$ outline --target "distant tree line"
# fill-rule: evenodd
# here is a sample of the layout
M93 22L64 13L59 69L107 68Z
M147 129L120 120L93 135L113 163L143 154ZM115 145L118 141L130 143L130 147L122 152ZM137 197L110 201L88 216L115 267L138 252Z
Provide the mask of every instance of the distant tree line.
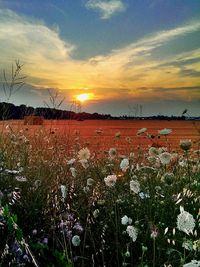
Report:
M101 119L110 119L113 117L112 116L108 114L104 114L92 113L94 114L84 112L78 113L71 111L57 109L53 108L45 107L41 107L35 108L24 105L17 106L11 103L1 102L0 105L0 120L10 119L17 120L23 119L25 115L26 116L32 115L39 116L43 116L45 120L56 119L62 120L67 119L83 120L94 119L96 120Z
M178 116L166 116L162 115L142 117L130 116L125 115L121 116L112 116L109 114L90 113L84 112L78 112L63 110L47 107L36 107L38 108L31 107L24 105L17 106L11 103L1 102L0 103L0 120L6 120L11 119L16 120L20 120L24 118L24 116L28 116L33 115L38 116L42 116L47 120L71 120L69 119L76 120L107 120L111 119L113 120L117 119L124 120L136 119L141 120L145 119L146 120L186 120L191 119L200 120L200 117L189 117L184 115Z

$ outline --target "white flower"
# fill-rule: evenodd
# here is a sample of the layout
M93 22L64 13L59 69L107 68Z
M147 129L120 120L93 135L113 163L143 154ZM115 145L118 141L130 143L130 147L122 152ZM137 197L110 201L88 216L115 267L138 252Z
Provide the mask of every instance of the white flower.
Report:
M95 209L93 213L94 218L97 218L98 217L100 212L99 209Z
M171 133L173 131L170 129L165 128L159 131L158 132L159 135L167 135Z
M83 160L88 160L90 157L90 152L88 148L85 148L81 149L78 153L78 157L80 161Z
M177 227L179 230L184 232L189 235L191 233L193 233L193 230L195 226L195 221L192 215L186 211L185 211L183 207L180 206L180 212L182 212L178 215L177 220Z
M194 260L191 261L191 262L183 265L183 267L200 267L200 261Z
M27 180L28 179L24 176L16 176L15 179L20 182L26 182Z
M140 192L140 183L139 182L135 180L131 180L130 183L130 190L137 194Z
M110 148L108 153L110 158L113 159L115 158L117 154L117 150L114 148Z
M137 135L139 135L145 132L146 132L147 128L142 128L137 131Z
M129 220L128 218L129 217L125 215L125 216L122 217L121 220L122 225L127 225Z
M159 157L160 160L163 165L168 165L170 163L171 159L171 154L167 152L164 152L160 154Z
M126 158L125 158L121 161L120 166L120 167L124 173L129 167L129 160Z
M6 170L4 171L8 174L13 174L14 175L15 174L19 174L21 172L17 170L4 169Z
M84 159L78 161L81 163L81 164L83 168L87 169L89 167L88 160Z
M73 165L75 163L76 159L73 158L67 161L67 165Z
M117 180L117 176L115 175L110 175L104 178L104 180L106 185L110 187L114 186Z
M138 232L138 231L134 226L128 225L130 226L127 226L126 232L127 232L130 238L132 238L133 242L135 242L137 238Z
M76 177L76 169L73 167L71 167L70 170L73 177Z
M65 185L61 185L60 187L63 201L64 201L67 195L67 190Z
M129 217L125 215L121 218L121 223L124 225L131 224L132 223L132 219L131 218L127 218Z
M75 246L79 246L81 241L79 236L78 235L74 235L72 238L72 244Z

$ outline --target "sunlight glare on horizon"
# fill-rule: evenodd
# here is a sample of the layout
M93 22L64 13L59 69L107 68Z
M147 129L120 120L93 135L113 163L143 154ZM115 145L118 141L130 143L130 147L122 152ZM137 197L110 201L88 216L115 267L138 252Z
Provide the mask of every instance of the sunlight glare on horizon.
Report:
M86 100L90 100L91 99L93 94L89 93L82 93L84 94L80 94L76 96L76 99L81 102L85 102Z

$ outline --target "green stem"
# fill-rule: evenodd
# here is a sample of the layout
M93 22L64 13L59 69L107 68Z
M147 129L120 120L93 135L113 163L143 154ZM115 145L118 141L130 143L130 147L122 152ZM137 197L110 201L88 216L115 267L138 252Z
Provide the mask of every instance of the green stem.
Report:
M155 253L156 255L155 246L155 238L153 238L153 267L155 267Z

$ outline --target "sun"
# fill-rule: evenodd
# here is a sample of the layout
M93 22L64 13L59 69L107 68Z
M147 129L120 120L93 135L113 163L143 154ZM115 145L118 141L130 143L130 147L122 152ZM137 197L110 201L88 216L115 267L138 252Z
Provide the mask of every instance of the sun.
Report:
M77 95L76 98L78 101L83 102L87 100L91 99L91 94L87 93L82 93L84 94Z

